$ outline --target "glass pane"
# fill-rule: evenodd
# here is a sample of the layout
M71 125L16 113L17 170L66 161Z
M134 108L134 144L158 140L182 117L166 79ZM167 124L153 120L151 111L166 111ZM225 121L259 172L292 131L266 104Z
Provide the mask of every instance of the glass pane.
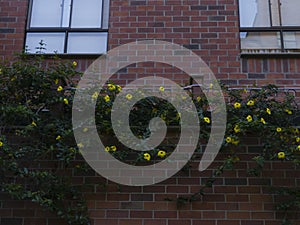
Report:
M281 0L281 6L282 24L284 26L300 26L300 18L299 14L300 10L300 1L298 0Z
M281 47L280 36L279 32L247 32L247 33L244 38L241 39L241 46L242 50L251 50L248 52L280 52Z
M102 0L73 0L72 18L71 27L78 28L86 28L84 27L93 28L101 28L102 8Z
M103 12L102 17L103 21L102 22L102 29L108 29L109 17L109 5L110 1L108 0L103 0L103 7L102 14Z
M69 27L70 19L71 4L71 0L63 0L62 5L63 10L62 13L62 27Z
M69 33L68 48L67 52L70 53L103 53L107 51L107 33Z
M63 53L64 51L64 45L65 33L27 33L26 41L26 45L29 51L29 53ZM38 44L40 43L42 39L45 44L47 44L43 47L46 49L36 49L41 46Z
M272 26L280 26L281 22L280 21L280 8L279 1L277 0L269 0L271 5L272 17Z
M240 22L240 26L243 27L268 27L270 26L270 22L269 9L268 1L264 0L239 0L239 6Z
M284 44L285 49L294 50L298 50L299 52L300 46L300 32L286 32L283 34Z
M49 1L45 0L33 0L32 10L30 27L61 27L62 5L62 0L53 0Z

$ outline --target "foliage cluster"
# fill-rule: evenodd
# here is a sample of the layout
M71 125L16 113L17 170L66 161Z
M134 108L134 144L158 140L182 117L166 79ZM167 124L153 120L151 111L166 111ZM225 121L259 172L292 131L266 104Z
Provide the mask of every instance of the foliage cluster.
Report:
M31 57L20 55L17 61L7 64L0 65L0 166L0 186L2 190L19 199L26 199L36 202L65 219L71 224L89 224L88 211L79 187L72 183L72 170L86 170L87 166L80 157L80 150L74 139L71 117L72 105L75 89L74 76L81 76L76 70L77 63L63 61L57 58L44 60L42 56ZM213 175L199 192L187 197L181 197L176 200L179 204L193 201L204 194L204 189L211 186L216 178L226 169L234 169L234 165L239 162L239 146L243 146L243 141L250 135L262 138L263 150L252 159L257 163L257 167L250 169L249 173L258 175L264 167L265 162L271 160L292 162L299 167L300 159L300 133L294 122L298 115L298 108L293 96L287 93L282 93L277 87L269 85L265 87L240 90L224 88L224 94L227 100L227 127L221 150L227 153L227 157L222 165L216 168ZM101 137L113 137L104 141L106 145L105 150L120 160L137 165L151 163L166 159L172 152L179 139L166 138L161 145L154 149L146 152L139 152L127 148L117 141L111 125L111 111L115 98L122 90L121 86L109 82L104 90L95 93L90 97L97 101L95 114L98 132ZM164 100L164 96L168 90L164 87L158 87L162 97L148 97L136 103L132 109L129 118L132 131L137 138L146 139L151 133L149 122L153 117L158 117L165 121L169 135L180 126L181 116L172 105ZM212 107L208 103L203 93L196 96L190 93L198 112L201 129L199 147L196 151L201 152L201 146L208 140L210 133ZM293 196L293 201L279 205L277 209L284 210L299 208L300 203L299 190L281 189L278 194ZM134 96L127 94L125 98L130 101ZM204 91L209 92L213 85ZM186 100L179 96L181 102Z
M21 54L17 60L0 66L0 182L1 190L8 193L16 199L29 200L36 202L67 221L71 224L89 224L89 219L85 202L79 187L71 183L72 168L79 169L86 165L82 162L75 160L78 156L78 149L73 137L71 119L71 109L74 84L72 82L72 78L77 75L76 68L76 62L64 62L57 58L45 60L42 56L31 57Z

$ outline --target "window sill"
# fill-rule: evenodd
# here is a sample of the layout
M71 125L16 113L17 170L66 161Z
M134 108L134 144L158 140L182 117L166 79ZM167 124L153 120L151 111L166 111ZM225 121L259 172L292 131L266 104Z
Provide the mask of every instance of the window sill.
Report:
M101 53L103 54L91 54L87 53L81 54L48 54L49 53L42 54L28 53L23 54L28 57L34 57L41 56L45 58L52 58L56 57L64 59L96 59L101 56L106 54Z
M288 52L290 53L284 52L280 52L282 53L240 53L240 57L243 58L300 58L300 52Z

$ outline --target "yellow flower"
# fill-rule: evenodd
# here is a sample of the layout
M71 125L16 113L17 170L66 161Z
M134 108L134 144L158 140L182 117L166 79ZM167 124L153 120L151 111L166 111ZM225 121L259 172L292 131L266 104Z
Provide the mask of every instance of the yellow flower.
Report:
M36 127L37 125L33 120L31 124L31 125Z
M285 157L285 153L283 152L278 152L277 157L280 159L284 159Z
M266 110L267 114L271 115L271 110L268 108L266 108Z
M62 86L58 86L57 91L59 92L63 90L63 87Z
M110 147L108 145L106 148L105 146L105 151L108 152L110 151Z
M278 127L277 126L276 130L278 133L282 131L282 128Z
M59 80L60 79L55 79L54 83L57 84L58 84Z
M88 130L89 129L85 127L83 130L83 132L87 132Z
M131 100L133 96L131 94L127 94L126 97L126 99Z
M241 104L237 102L235 103L234 104L234 108L237 109L241 107Z
M165 90L163 86L160 86L159 89L161 92L165 92L163 91Z
M202 118L205 120L203 121L209 124L210 123L210 119L207 117Z
M240 129L238 125L235 125L234 129L235 133L239 133L240 131Z
M122 89L123 88L119 85L117 85L116 88L119 93Z
M92 99L96 100L98 98L99 94L98 92L94 92L93 96L92 94Z
M232 139L231 137L227 137L226 140L227 143L231 143Z
M252 122L252 120L253 120L251 115L248 115L246 118L248 122Z
M116 89L116 86L112 84L108 84L108 88L111 92L112 91Z
M182 96L182 100L186 100L188 98L186 96Z
M232 140L232 142L231 143L235 145L238 145L239 144L239 140Z
M79 148L83 148L85 146L81 143L78 143L77 146Z
M213 88L213 84L211 82L210 84L210 88L212 89Z
M3 145L3 142L1 140L0 142L0 147L4 146Z
M110 98L107 94L104 98L105 102L109 102L110 100Z
M157 156L161 158L165 157L166 156L166 152L162 150L158 151L158 152Z
M72 64L75 68L77 66L77 62L75 61L74 60Z
M117 149L117 147L113 145L113 146L110 147L110 148L114 153Z
M69 103L68 99L66 98L63 99L64 103L64 104L68 105Z
M144 159L148 161L152 158L151 157L149 153L144 153L143 156Z
M59 134L56 138L56 140L60 140L61 138L61 136Z
M300 142L300 137L297 137L296 140L296 142Z
M292 114L292 111L288 109L287 109L284 111L290 115Z
M297 149L300 150L300 145L299 146L298 144Z
M160 117L162 120L166 120L166 116L162 114L161 113Z
M197 102L200 102L201 101L201 97L199 96L196 98Z
M247 103L248 106L253 106L255 102L253 101L255 100L249 100Z
M265 120L263 119L265 118L261 118L260 122L264 124L266 124Z

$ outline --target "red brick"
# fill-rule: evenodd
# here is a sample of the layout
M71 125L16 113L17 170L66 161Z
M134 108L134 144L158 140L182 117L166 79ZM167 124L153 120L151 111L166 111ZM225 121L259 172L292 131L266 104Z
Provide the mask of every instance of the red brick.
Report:
M199 220L194 219L192 222L192 225L204 225L202 224L209 225L216 225L216 221L214 220L201 220L203 219Z
M11 209L0 209L0 218L3 217L11 217L12 215L13 210Z
M177 211L154 211L154 218L177 218Z
M222 219L226 218L225 211L203 211L202 214L204 219Z
M262 203L239 203L239 209L245 211L263 211L264 208Z
M269 219L274 219L275 217L275 213L273 212L253 212L251 213L252 219L260 219L260 220L264 219L271 220Z
M178 218L183 218L181 219L185 218L198 219L202 218L202 214L201 211L184 211L180 210L178 213Z
M227 202L248 202L249 200L249 195L246 195L237 194L233 195L227 195L226 198Z
M168 202L144 202L144 210L150 210L163 211L168 209Z
M191 220L168 220L168 225L191 225Z
M118 220L116 219L96 219L94 223L94 225L102 225L106 224L113 225L119 225Z
M227 212L227 217L230 219L250 219L251 217L250 212L243 212L239 211L235 212L229 212L231 211Z
M134 219L121 219L119 223L119 225L140 225L144 222L142 220ZM107 224L109 224L108 222Z
M153 212L151 211L134 210L131 210L130 213L130 218L152 218L153 216Z
M231 220L223 221L219 220L221 221L217 221L217 225L240 225L240 221L238 220Z
M24 221L24 225L38 225L36 224L41 225L47 225L47 219L41 218L25 218Z
M145 219L144 221L144 225L167 225L167 220L163 219Z
M127 210L107 210L106 213L106 217L109 218L128 218L129 216L129 211Z

